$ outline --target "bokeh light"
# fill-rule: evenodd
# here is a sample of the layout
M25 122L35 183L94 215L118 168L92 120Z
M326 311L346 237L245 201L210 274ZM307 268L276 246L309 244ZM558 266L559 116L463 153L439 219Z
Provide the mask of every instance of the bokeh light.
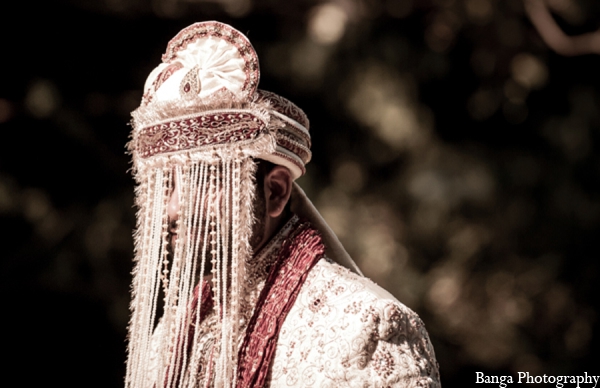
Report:
M308 33L311 38L318 43L329 45L337 42L343 37L348 20L348 16L342 7L334 3L326 3L315 7L308 23Z

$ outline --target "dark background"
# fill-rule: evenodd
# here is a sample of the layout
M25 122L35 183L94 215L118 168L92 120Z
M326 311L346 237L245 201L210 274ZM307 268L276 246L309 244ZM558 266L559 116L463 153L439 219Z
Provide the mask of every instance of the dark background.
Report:
M158 63L169 39L195 21L220 20L247 34L261 59L261 88L286 96L303 108L311 120L314 158L300 182L366 274L422 316L433 340L444 387L473 385L476 370L491 374L576 375L585 372L598 375L599 301L596 290L600 279L598 236L600 216L600 124L599 55L564 57L549 50L525 14L522 0L343 0L337 1L201 0L5 1L0 7L1 66L0 89L0 220L3 236L0 281L3 300L4 378L14 376L22 387L50 383L65 387L115 387L123 386L134 217L129 158L124 147L129 135L129 114L139 103L145 78ZM600 3L594 0L557 0L556 22L571 36L599 29Z

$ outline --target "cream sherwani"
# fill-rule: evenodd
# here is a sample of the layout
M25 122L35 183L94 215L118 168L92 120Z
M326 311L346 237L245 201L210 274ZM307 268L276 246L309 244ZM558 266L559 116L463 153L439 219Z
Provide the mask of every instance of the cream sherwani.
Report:
M440 387L437 361L426 330L418 315L398 301L389 293L368 279L326 258L320 258L310 271L293 305L281 327L267 377L265 387ZM255 311L259 295L265 286L268 270L275 262L284 242L293 232L299 222L297 216L293 218L249 264L242 316L242 332L238 342L242 343L247 323ZM217 318L213 311L199 326L199 346L201 366L196 375L199 386L211 386L211 362ZM149 369L147 387L158 387L153 364ZM152 363L158 362L158 354L153 353ZM163 329L159 323L155 335ZM184 379L189 379L191 371L187 371Z
M341 266L323 258L312 269L282 327L279 336L270 374L270 387L440 387L438 368L433 349L424 326L418 315L402 304L386 291L368 279L353 273Z

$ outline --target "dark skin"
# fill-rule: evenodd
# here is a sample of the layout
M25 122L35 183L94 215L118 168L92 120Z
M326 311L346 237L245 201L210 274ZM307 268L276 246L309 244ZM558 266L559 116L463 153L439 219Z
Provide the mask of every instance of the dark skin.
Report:
M262 185L263 190L258 190L257 195L263 195L265 210L263 219L258 219L256 223L262 223L263 228L255 228L255 233L259 233L260 239L256 236L253 237L253 246L254 252L259 251L277 232L289 218L290 215L287 207L291 194L293 180L289 170L286 167L275 165L269 171L265 171Z
M287 205L291 195L293 179L290 172L286 167L275 165L260 161L258 174L261 174L261 179L257 179L257 184L262 186L257 189L257 196L261 196L255 200L255 206L264 206L264 212L257 209L255 213L258 218L253 231L254 235L251 240L253 251L257 252L271 239L289 218L290 214ZM179 200L178 190L174 190L168 204L168 214L170 224L174 225L178 218ZM173 234L171 243L174 243L177 234Z

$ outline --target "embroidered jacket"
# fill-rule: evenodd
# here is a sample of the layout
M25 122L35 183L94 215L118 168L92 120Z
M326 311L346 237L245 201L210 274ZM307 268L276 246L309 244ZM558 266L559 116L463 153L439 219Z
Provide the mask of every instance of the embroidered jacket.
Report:
M298 230L307 230L307 225L294 217L250 263L242 319L243 333L240 339L240 359L238 387L440 387L440 382L437 361L425 327L417 314L399 302L390 294L368 279L356 274L320 255L314 259L290 260L285 256ZM214 331L217 315L213 312L207 316L198 327L202 365L197 372L186 371L183 379L188 379L193 372L200 387L211 386L212 370L217 335ZM268 300L277 298L290 299L289 308L281 308L275 317ZM297 277L277 278L276 272L284 273L285 266L276 266L286 262L303 268L294 268ZM298 256L307 245L301 243L289 254ZM161 386L151 376L147 386ZM271 351L265 338L272 336ZM263 333L257 333L256 326L262 326Z
M326 259L321 259L309 274L294 305L281 328L269 380L270 387L439 387L440 383L437 363L432 345L424 326L417 314L399 302L394 297L371 281L354 273Z

